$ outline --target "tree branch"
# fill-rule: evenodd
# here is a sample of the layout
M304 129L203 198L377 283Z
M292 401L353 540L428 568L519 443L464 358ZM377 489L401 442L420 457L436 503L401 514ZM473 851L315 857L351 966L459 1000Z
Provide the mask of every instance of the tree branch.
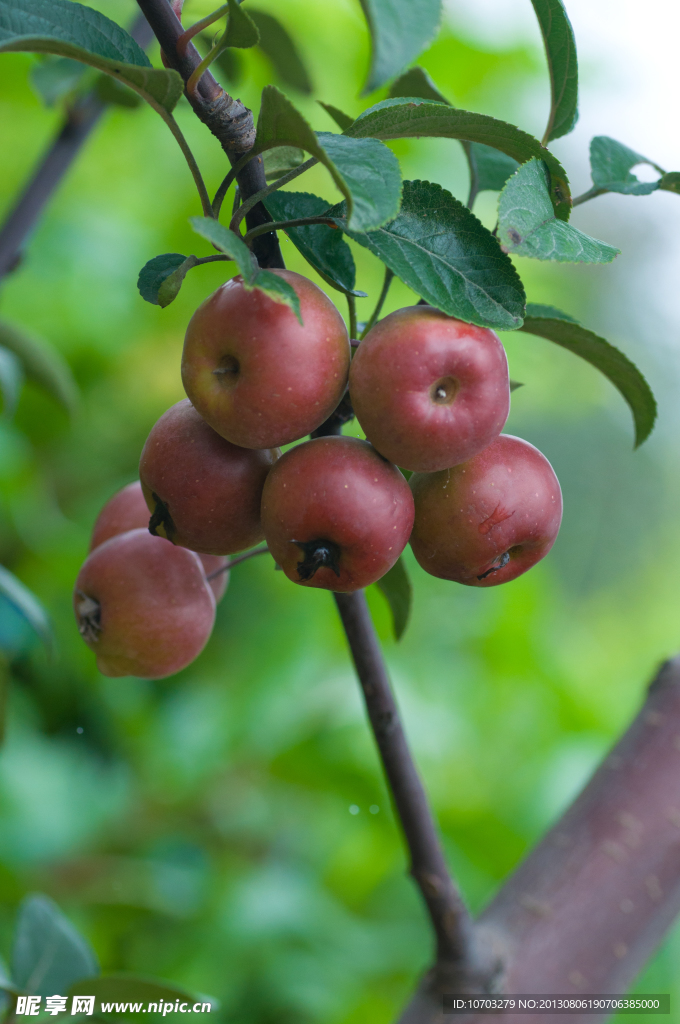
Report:
M187 97L196 114L218 140L232 165L237 163L252 147L255 139L255 130L252 112L239 100L235 100L222 89L208 70L203 74L195 92ZM181 22L167 0L137 0L161 45L164 63L178 71L186 83L201 62L201 58L193 43L189 42L181 56L177 51L177 41L184 32ZM258 156L250 160L237 175L242 202L267 186L262 157ZM260 267L283 267L278 238L274 231L259 236L252 247ZM246 220L248 231L272 220L260 202L247 213Z
M662 665L639 714L568 810L509 879L479 919L479 938L503 952L504 972L498 986L504 993L621 994L627 991L680 910L680 656ZM441 987L427 977L402 1018L402 1024L444 1024ZM596 1024L609 1014L570 1015L573 1024ZM514 1015L515 1024L536 1024L536 1016ZM485 1024L487 1017L466 1018L467 1024Z
M107 106L93 90L71 106L59 131L41 161L0 228L0 280L14 269L18 264L24 242L35 226L48 202ZM144 16L140 13L129 32L142 48L146 49L154 35Z
M477 947L470 916L449 874L437 830L426 795L408 746L363 590L349 594L334 594L362 688L371 725L411 859L410 872L423 897L436 938L436 973L446 979L447 991L478 992L486 990L498 966Z

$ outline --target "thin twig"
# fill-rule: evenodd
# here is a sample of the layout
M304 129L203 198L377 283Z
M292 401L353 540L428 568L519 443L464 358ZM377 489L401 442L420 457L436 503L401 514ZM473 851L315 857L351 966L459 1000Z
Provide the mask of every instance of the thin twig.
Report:
M206 579L210 581L239 564L255 556L268 553L269 549L267 545L251 550L235 558L231 559L223 566L207 575Z
M313 157L283 175L270 185L266 185L256 196L249 197L255 202L250 203L245 210L246 214L255 203L260 201L273 191L277 190L297 177L313 166L318 162L317 158ZM213 216L218 219L222 203L227 192L237 175L240 168L237 163L225 177L218 190L213 201ZM235 224L240 222L240 216Z
M579 205L591 199L599 196L609 191L608 189L594 187L584 193L572 199L572 207Z
M13 270L18 263L23 245L35 226L46 206L83 145L107 107L93 90L73 104L68 110L61 126L42 159L0 228L0 279ZM144 15L140 13L130 30L130 34L143 49L147 48L154 35Z
M455 885L450 877L432 813L408 745L363 591L334 595L347 637L363 692L369 717L384 769L410 854L410 872L422 895L436 936L437 962L455 966L468 983L480 973L474 946L472 920Z
M367 321L361 334L361 339L363 339L376 322L379 316L385 301L392 281L394 277L394 273L386 266L382 289L375 308L368 321Z

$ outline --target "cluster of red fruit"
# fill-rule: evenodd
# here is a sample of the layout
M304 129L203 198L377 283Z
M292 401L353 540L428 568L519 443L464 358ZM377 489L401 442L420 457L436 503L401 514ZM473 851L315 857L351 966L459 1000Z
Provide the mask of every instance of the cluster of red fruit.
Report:
M474 586L491 586L516 578L549 552L559 529L562 507L559 483L546 457L522 439L500 434L509 412L510 391L506 355L497 335L421 305L392 312L369 331L351 359L351 346L343 319L325 293L299 274L278 270L299 296L302 325L291 309L234 277L203 303L188 325L182 363L182 378L188 398L168 410L154 426L141 454L140 482L123 489L104 507L95 525L90 554L77 578L74 602L80 630L105 674L162 677L177 671L199 655L212 630L216 604L227 585L226 556L266 540L271 553L290 581L347 593L378 581L395 563L409 540L419 564L432 575ZM334 433L333 417L348 389L352 407L368 441ZM279 448L311 433L312 438L280 455ZM399 467L412 473L408 484Z

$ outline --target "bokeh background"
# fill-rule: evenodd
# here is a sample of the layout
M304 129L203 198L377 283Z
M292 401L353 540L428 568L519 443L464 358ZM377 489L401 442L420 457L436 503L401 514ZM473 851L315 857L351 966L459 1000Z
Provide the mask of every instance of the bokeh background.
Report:
M1 285L0 315L48 340L68 359L83 395L72 421L39 389L26 385L15 421L0 420L0 560L36 592L50 611L58 638L58 656L50 663L7 605L0 607L2 641L12 649L7 732L0 758L0 952L7 954L17 903L31 889L50 893L92 941L105 968L160 976L221 999L223 1018L245 1024L388 1024L428 961L430 942L422 907L405 873L404 855L330 595L293 586L261 558L235 569L208 649L190 668L165 682L103 678L75 629L69 598L97 510L116 489L134 478L141 446L156 417L182 396L179 361L184 328L194 308L223 280L224 264L193 270L174 304L164 311L141 301L135 276L146 260L163 251L207 253L186 222L200 211L189 173L168 130L150 109L108 111L52 202L17 271ZM411 626L399 646L391 639L388 609L378 591L369 596L414 749L443 831L448 857L473 908L478 909L566 806L636 710L657 664L680 646L678 427L678 196L659 192L647 197L605 196L574 211L573 223L623 250L611 267L560 266L517 260L530 300L558 305L622 348L645 372L660 401L660 423L648 444L633 453L631 416L617 392L588 365L538 337L505 335L512 377L520 381L507 430L531 440L551 459L564 489L565 520L553 553L537 569L506 587L476 591L427 577L406 553L416 593ZM578 194L588 188L588 142L594 134L609 134L670 170L680 168L672 79L680 15L666 0L648 0L643 21L632 0L570 1L581 59L581 119L573 135L554 144ZM544 58L529 0L449 0L440 37L420 60L452 103L512 121L541 137L550 96ZM382 95L359 99L368 61L368 36L358 1L254 0L253 7L276 14L294 36L315 84L311 98L287 91L317 129L334 130L316 98L355 114ZM28 79L35 57L5 54L0 59L0 216L44 149L62 115L40 103ZM460 146L444 139L392 143L406 177L436 180L465 200L468 180ZM680 931L675 929L639 981L639 991L680 993ZM225 172L220 149L182 101L178 116L213 190ZM277 78L265 56L245 53L237 94L256 109L261 86ZM381 267L366 251L354 246L365 317L381 285ZM325 175L316 168L293 186L337 199ZM97 8L125 25L135 12L128 0L101 0ZM474 209L488 226L494 223L496 194L484 193ZM397 282L386 309L412 303L415 296ZM187 0L187 23L209 12L207 0ZM289 267L308 272L290 243L282 241Z

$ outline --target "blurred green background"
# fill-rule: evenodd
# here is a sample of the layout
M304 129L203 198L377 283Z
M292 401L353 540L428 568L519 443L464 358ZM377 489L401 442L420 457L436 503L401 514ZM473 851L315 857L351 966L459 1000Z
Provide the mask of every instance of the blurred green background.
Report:
M13 646L7 736L0 758L0 951L6 954L17 902L35 888L51 894L92 941L105 969L155 974L221 999L224 1018L244 1024L388 1024L429 959L430 940L422 908L405 871L404 855L330 595L293 586L262 559L235 568L208 649L187 671L162 682L101 678L72 621L71 591L97 510L115 490L135 477L140 449L153 422L182 392L178 366L184 329L193 310L225 277L222 263L193 270L174 304L165 310L143 303L135 287L138 270L150 257L166 251L208 253L186 222L200 211L190 175L168 130L151 110L109 110L48 209L19 269L1 285L0 315L49 340L68 359L82 390L82 403L72 422L39 389L26 385L15 421L0 420L0 560L37 593L53 615L59 656L50 664L6 604L0 610L2 639ZM654 296L634 294L635 274L674 195L658 193L646 200L613 195L576 211L574 223L623 249L612 267L562 267L517 260L530 300L560 306L623 348L650 378L661 404L660 428L640 451L633 453L631 416L617 393L587 365L540 338L505 335L513 378L520 381L507 430L533 442L551 459L564 489L564 525L551 556L528 575L505 587L477 591L427 577L406 553L416 593L412 623L399 646L391 640L387 607L378 591L369 595L412 744L442 827L449 859L473 908L478 909L568 803L637 708L656 665L680 646L677 528L677 375L674 337L655 329ZM536 38L494 50L456 32L454 18L420 61L453 103L513 121L540 136L547 107L547 74ZM370 44L358 1L336 0L320 8L309 0L258 0L253 6L278 15L296 39L315 85L311 98L287 91L317 129L335 128L316 98L358 114ZM60 111L43 107L30 85L31 56L0 57L1 211L9 206L60 120ZM406 177L436 180L465 200L468 180L460 146L444 139L394 142ZM181 101L178 116L213 192L226 169L219 147ZM639 982L640 991L679 991L680 931L675 930ZM246 52L236 93L256 109L262 85L278 79L262 53ZM368 315L382 281L381 265L356 245L360 317ZM323 172L316 168L293 186L337 199ZM132 20L134 4L109 0L97 7L124 25ZM414 302L413 294L396 282L386 310ZM485 193L475 211L492 226L496 195ZM282 241L289 267L309 273L288 240ZM190 0L186 23L210 11L204 0ZM652 306L649 323L627 312L643 300ZM570 145L562 140L555 148L569 166Z

